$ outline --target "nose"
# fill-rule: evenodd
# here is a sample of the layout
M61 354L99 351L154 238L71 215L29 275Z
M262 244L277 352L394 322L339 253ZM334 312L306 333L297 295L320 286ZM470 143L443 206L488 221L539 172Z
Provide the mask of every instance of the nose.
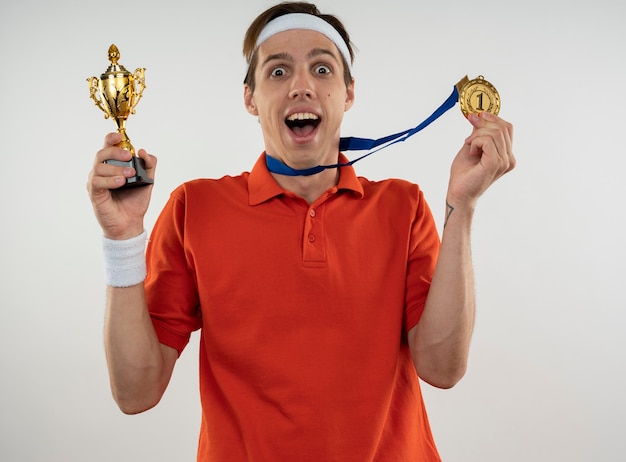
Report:
M290 93L290 97L294 99L296 99L300 97L307 98L312 98L313 94L311 90L309 89L304 88L300 89L292 89Z
M305 70L300 70L294 74L294 77L292 82L292 86L289 94L290 98L296 99L299 98L313 98L315 94L309 73Z

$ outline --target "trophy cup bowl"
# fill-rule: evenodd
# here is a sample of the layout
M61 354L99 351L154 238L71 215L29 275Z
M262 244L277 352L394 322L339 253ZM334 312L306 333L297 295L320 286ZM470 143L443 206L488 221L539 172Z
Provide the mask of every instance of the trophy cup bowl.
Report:
M126 133L125 123L129 116L135 113L135 108L142 96L145 85L145 68L137 68L133 74L118 63L120 55L118 48L113 43L108 50L108 57L111 64L105 72L99 78L94 76L87 79L90 90L90 97L94 102L104 113L104 118L111 118L117 123L117 130L122 136L122 141L117 145L131 152L132 156L131 160L126 162L110 160L104 162L115 165L134 168L135 176L126 178L126 183L122 188L148 185L153 183L153 179L147 176L143 159L138 157Z

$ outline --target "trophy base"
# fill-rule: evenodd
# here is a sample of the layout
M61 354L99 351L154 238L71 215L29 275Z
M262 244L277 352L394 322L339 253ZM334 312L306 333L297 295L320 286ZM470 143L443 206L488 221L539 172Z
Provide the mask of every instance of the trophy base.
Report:
M126 178L126 184L120 187L119 189L124 189L141 186L147 186L153 184L153 179L148 177L145 168L145 163L140 157L133 156L130 161L105 160L105 163L123 167L130 167L135 169L135 176Z

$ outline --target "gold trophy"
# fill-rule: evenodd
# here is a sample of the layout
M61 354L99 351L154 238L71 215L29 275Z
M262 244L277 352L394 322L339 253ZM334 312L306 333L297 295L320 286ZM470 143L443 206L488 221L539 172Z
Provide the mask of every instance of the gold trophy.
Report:
M145 88L145 68L137 68L134 73L130 73L118 62L120 55L118 48L113 43L108 50L108 58L111 63L106 72L101 74L100 78L94 77L88 78L91 98L104 113L105 120L110 117L115 120L118 127L117 131L122 135L122 141L117 145L133 153L131 160L127 162L123 162L115 160L108 160L104 163L135 168L135 176L126 179L126 183L122 188L153 184L153 180L146 175L144 160L138 157L126 133L125 123L127 118L136 112L135 108L140 99Z

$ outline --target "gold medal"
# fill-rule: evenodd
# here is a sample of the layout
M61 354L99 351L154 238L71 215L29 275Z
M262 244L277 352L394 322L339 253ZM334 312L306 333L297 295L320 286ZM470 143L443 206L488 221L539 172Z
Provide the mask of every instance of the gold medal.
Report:
M495 115L499 114L500 106L500 98L496 89L492 84L485 80L483 76L479 75L476 79L470 80L466 76L456 85L459 95L459 101L461 110L466 117L471 113L488 112Z

